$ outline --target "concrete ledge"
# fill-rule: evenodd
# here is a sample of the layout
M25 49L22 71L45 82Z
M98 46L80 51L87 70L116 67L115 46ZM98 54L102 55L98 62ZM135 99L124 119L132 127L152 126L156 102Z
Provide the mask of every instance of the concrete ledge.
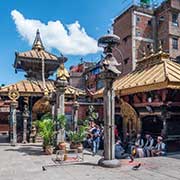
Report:
M103 167L110 168L116 168L121 166L120 161L116 159L110 160L106 160L103 158L98 161L98 165Z

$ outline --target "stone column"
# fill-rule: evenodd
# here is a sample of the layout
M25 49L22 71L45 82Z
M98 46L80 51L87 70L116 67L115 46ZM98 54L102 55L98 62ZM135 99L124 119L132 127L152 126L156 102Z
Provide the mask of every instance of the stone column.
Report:
M64 115L64 102L65 104L64 96L65 92L68 82L66 81L61 80L57 80L55 83L56 89L56 111L57 115Z
M10 119L12 131L12 133L10 137L10 142L12 146L15 146L17 142L17 129L16 124L17 126L16 117L16 109L18 105L17 101L12 101L10 107L11 105Z
M112 82L107 82L106 85L106 87L104 91L104 133L105 137L104 138L104 147L106 150L105 149L104 159L107 160L111 160L115 158L114 149L115 142L114 131L114 97L114 92L112 88Z
M26 144L27 142L27 122L29 117L29 113L27 105L24 106L23 119L23 139L22 143Z
M114 96L115 96L113 88L113 83L120 72L118 69L119 64L114 56L113 57L112 48L113 48L120 43L120 38L117 36L112 34L108 34L106 35L101 37L98 41L98 46L103 47L104 49L104 53L106 54L105 58L101 61L101 72L99 76L104 82L104 97L103 95L104 101L104 158L99 160L98 164L104 167L115 168L113 167L117 167L121 166L119 161L115 159L115 138L114 134L115 112L114 114L115 109L114 102L115 104Z
M74 101L73 106L73 130L76 131L77 129L78 115L79 103L76 101Z
M66 87L67 87L68 82L64 80L59 80L61 79L57 80L55 83L56 89L56 105L55 109L56 115L56 119L59 115L63 115L65 114L64 110L65 111L64 105L65 101L64 99ZM59 142L63 142L64 140L64 133L63 133L62 132L59 128L57 124L56 122L56 128L57 132L56 143L58 146ZM63 131L64 132L64 129Z

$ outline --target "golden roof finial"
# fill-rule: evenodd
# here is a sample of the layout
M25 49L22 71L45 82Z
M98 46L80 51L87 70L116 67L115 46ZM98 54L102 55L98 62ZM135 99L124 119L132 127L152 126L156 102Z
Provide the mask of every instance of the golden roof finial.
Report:
M33 44L32 49L43 50L44 50L44 48L40 35L39 29L37 29L36 36Z

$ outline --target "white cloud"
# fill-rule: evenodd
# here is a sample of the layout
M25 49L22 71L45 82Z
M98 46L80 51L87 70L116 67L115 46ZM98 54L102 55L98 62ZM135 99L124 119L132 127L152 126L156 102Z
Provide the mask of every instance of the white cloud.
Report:
M26 40L28 40L28 41L31 46L33 42L35 37L35 33L37 29L40 29L41 36L44 46L49 49L54 48L58 50L62 53L68 55L88 55L86 54L96 53L100 50L97 46L97 41L88 35L83 27L81 27L78 21L77 21L72 24L67 25L63 25L60 20L54 21L50 21L46 24L41 22L41 21L33 19L26 19L19 11L15 10L14 9L11 13L13 19L16 25L17 30L22 37Z

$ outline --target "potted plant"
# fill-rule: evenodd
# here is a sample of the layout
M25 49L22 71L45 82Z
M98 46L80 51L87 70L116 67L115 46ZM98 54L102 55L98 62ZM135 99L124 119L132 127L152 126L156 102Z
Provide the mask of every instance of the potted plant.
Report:
M70 131L69 130L68 135L70 142L70 148L73 149L78 149L78 152L82 152L82 143L87 134L86 129L87 131L87 127L85 126L80 126L77 131Z
M57 132L60 138L59 137L60 142L58 144L58 148L61 150L65 150L66 146L65 139L64 141L65 133L65 128L67 120L66 119L65 115L59 115L57 118Z
M41 119L38 123L38 129L39 133L38 131L39 135L43 138L43 147L45 151L46 154L49 155L53 153L53 143L54 133L55 135L54 130L54 124L52 120L52 119L46 117L45 119Z

